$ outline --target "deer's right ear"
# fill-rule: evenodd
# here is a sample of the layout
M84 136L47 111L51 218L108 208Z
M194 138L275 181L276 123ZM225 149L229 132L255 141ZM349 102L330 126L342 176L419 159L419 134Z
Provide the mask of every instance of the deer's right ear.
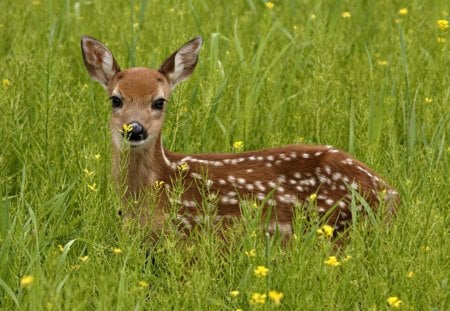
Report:
M93 38L88 36L82 36L81 41L81 46L84 63L86 68L93 79L101 83L105 89L107 88L109 83L116 73L120 71L120 69L113 56L110 50L104 45L100 42Z

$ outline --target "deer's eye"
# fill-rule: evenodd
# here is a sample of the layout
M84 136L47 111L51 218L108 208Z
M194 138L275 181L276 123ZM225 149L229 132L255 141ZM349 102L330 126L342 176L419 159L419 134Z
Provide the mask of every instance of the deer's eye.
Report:
M165 100L166 99L161 98L156 100L155 100L152 105L152 109L158 110L162 110L164 106Z
M121 108L123 106L123 102L120 98L116 96L113 96L110 98L111 102L112 108Z

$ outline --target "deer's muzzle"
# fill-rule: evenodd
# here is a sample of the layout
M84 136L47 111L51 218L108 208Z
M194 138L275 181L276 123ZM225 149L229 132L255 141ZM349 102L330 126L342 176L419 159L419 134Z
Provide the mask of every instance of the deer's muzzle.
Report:
M128 131L123 131L122 133L124 137L132 143L135 142L139 142L144 140L147 138L148 134L144 127L138 122L134 121L131 122L126 124L127 126Z

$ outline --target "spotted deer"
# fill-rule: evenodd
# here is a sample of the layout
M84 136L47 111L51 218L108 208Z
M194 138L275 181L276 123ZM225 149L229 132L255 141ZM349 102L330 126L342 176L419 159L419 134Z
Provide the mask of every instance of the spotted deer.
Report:
M318 215L327 215L327 223L335 228L337 232L345 228L352 216L351 201L357 191L374 211L383 200L393 213L398 202L398 193L369 168L346 153L329 146L296 145L238 153L181 154L168 151L162 146L161 132L168 101L175 86L189 77L195 69L203 39L197 37L186 43L165 60L159 69L137 67L121 70L110 50L100 42L89 36L82 36L81 44L84 63L91 77L102 85L110 96L112 115L110 123L113 151L113 174L117 188L122 190L124 203L134 202L125 216L137 219L138 223L149 228L153 235L159 235L170 214L175 214L182 233L188 232L200 222L206 210L200 207L206 199L214 206L213 219L216 224L234 221L242 215L241 205L244 200L259 202L270 219L264 223L266 232L280 234L288 238L293 232L293 220L296 209L311 205L312 200ZM170 190L176 179L181 180L183 192L174 199L170 194ZM151 205L143 195L156 192L159 200ZM166 186L161 190L155 183Z

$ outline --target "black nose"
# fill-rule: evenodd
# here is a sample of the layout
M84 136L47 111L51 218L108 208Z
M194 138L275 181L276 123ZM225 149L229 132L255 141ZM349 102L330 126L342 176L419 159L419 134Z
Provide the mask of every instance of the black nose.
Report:
M134 121L127 124L129 131L123 131L123 134L128 140L133 141L138 141L145 140L147 137L147 132L143 126L139 123L135 121Z

